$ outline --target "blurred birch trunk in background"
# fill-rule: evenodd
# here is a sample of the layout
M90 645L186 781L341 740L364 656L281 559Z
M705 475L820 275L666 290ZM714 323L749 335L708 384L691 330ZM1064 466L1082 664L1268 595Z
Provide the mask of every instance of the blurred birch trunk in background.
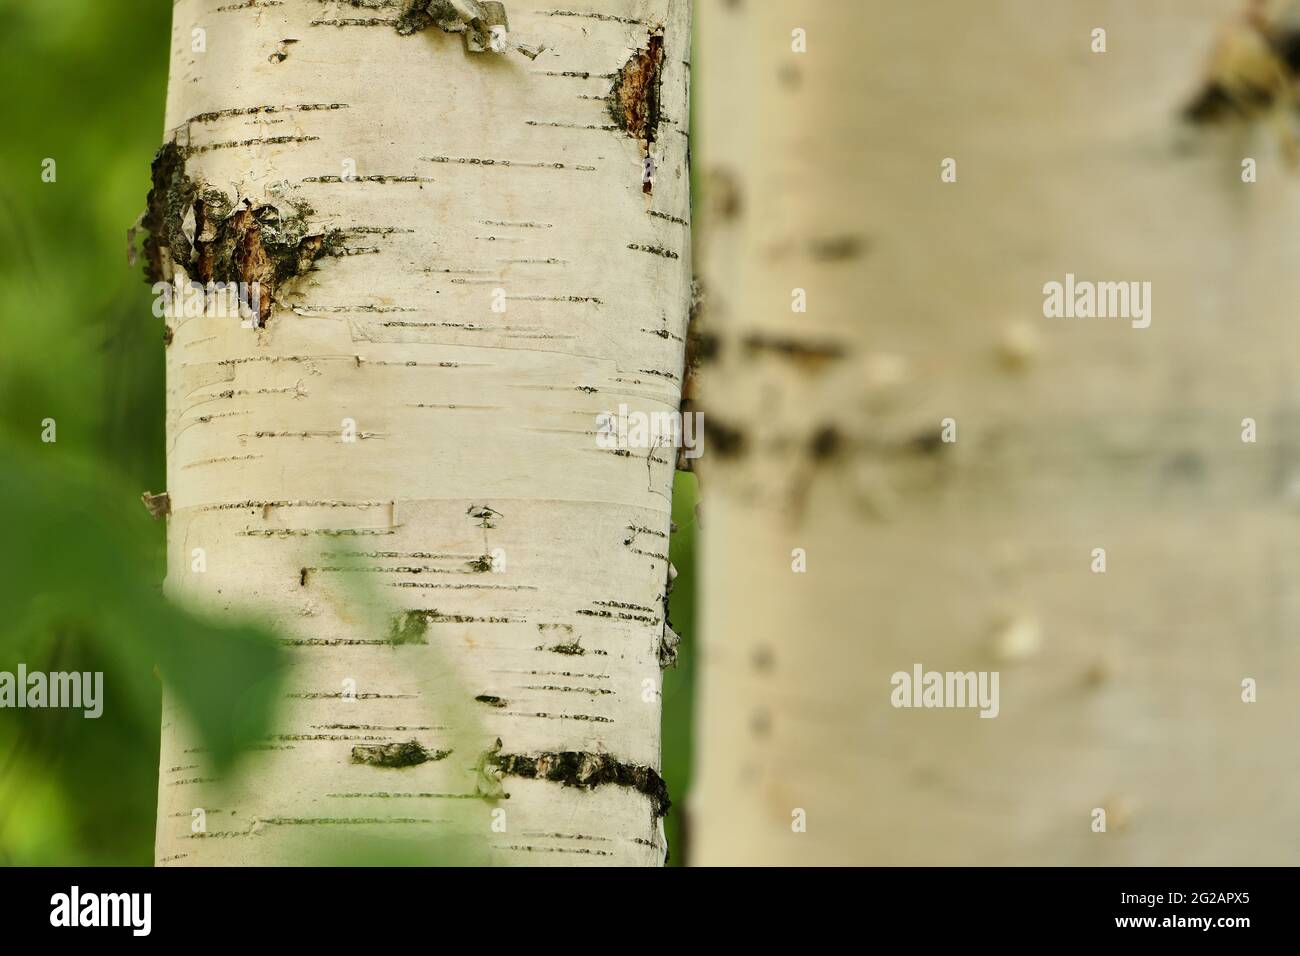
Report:
M1297 642L1300 461L1296 311L1300 296L1300 176L1284 162L1276 117L1189 128L1178 115L1200 93L1216 28L1242 14L1235 2L746 2L700 2L697 85L706 364L702 379L708 445L702 470L701 668L692 863L1055 864L1293 864L1300 789L1300 646ZM893 707L894 674L924 671L999 672L999 712ZM1046 318L1044 287L1077 281L1151 283L1148 318ZM1243 182L1244 159L1256 160L1258 182Z

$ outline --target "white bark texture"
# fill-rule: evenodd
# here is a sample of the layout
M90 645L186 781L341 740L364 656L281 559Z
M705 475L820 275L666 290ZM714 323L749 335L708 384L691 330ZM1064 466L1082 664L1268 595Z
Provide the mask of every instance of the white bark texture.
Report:
M344 863L380 847L429 848L449 832L468 831L477 859L505 863L660 864L666 855L658 800L660 663L673 455L597 447L596 416L606 410L675 411L679 405L689 287L687 127L689 0L567 0L560 8L508 3L510 51L469 52L465 36L432 26L405 36L395 29L405 0L177 0L166 132L178 145L186 179L220 193L210 218L187 226L218 246L234 235L238 261L262 277L255 240L225 202L273 208L302 255L302 275L273 278L275 304L258 329L228 317L168 320L169 590L220 612L263 611L284 634L293 661L275 734L228 780L212 779L177 708L165 710L156 859L163 864L300 863L319 852ZM662 34L661 114L651 151L657 165L652 196L642 191L643 145L613 120L608 99L623 67ZM164 270L204 268L163 249ZM363 609L377 596L385 610L377 623ZM194 29L205 30L205 52L193 51ZM194 833L195 808L204 809L206 832ZM207 570L192 570L201 547Z
M1295 307L1300 298L1300 185L1268 120L1184 130L1177 116L1202 85L1216 27L1243 12L1236 2L866 2L831 0L776 4L703 0L699 13L700 247L711 361L701 379L709 441L702 468L702 656L691 858L696 863L1055 864L1279 864L1296 862L1300 672L1296 494L1300 463ZM1070 273L1081 279L1152 282L1152 326L1135 330L1126 319L1045 319L1042 287ZM928 671L1000 671L1000 716L981 720L972 709L894 709L890 676L920 661ZM1242 183L1242 157L1258 159L1258 183ZM1091 53L1093 27L1108 30L1108 53ZM807 290L807 314L791 313L793 288ZM1258 443L1240 440L1245 417L1258 421ZM792 29L807 30L807 53L791 52ZM1107 573L1092 573L1093 548L1107 549ZM941 443L942 419L956 419L957 442ZM941 162L956 158L957 182L941 182ZM1258 702L1241 700L1244 678L1258 681ZM792 573L794 548L806 549L807 572ZM1107 832L1093 832L1094 809L1107 810Z

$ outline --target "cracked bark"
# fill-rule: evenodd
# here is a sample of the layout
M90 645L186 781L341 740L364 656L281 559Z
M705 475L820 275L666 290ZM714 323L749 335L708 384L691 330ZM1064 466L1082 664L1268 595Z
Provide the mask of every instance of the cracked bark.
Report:
M597 415L622 403L647 415L678 409L690 285L687 106L689 4L683 0L611 0L606 14L509 8L509 33L537 44L502 55L470 52L465 38L433 30L398 36L399 6L296 0L247 8L178 0L175 11L166 143L156 166L146 254L151 275L271 280L257 329L213 317L168 319L168 592L220 613L259 608L283 633L293 664L276 730L229 781L171 771L194 762L194 739L170 699L165 706L156 858L165 865L292 863L323 847L345 854L388 838L427 845L450 827L463 828L493 863L661 864L666 853L660 817L665 798L647 784L659 763L659 699L642 700L643 680L659 689L667 558L652 546L669 528L672 462L610 454L595 443ZM611 78L658 33L665 53L657 86L657 188L647 209L640 145L609 120ZM511 755L604 754L618 767L570 784L547 771L509 774L509 801L493 806L482 756L499 737ZM373 621L355 602L357 581L386 599ZM208 833L190 833L192 808L207 808ZM208 53L190 51L193 28L205 28ZM506 832L491 830L493 808L506 810ZM206 571L192 571L193 549L205 549Z

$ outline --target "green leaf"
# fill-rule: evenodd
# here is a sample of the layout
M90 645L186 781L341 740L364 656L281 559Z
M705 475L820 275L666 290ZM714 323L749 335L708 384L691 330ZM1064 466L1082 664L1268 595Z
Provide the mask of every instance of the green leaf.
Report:
M218 772L230 769L240 752L269 732L286 662L282 648L268 630L250 623L213 621L180 608L162 596L157 530L136 493L124 489L106 472L68 458L53 444L28 451L0 438L0 502L8 527L0 552L0 604L10 612L0 625L0 667L11 667L16 635L56 620L80 623L121 666L121 671L137 691L132 698L146 700L152 696L144 687L157 667L169 691L184 710Z

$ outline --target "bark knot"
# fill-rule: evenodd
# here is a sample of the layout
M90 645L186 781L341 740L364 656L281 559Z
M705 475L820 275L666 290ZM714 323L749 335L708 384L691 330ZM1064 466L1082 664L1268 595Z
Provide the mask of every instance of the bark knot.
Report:
M315 261L342 248L340 232L311 232L306 221L312 210L303 203L284 202L284 209L269 203L255 204L251 199L233 200L223 191L206 187L186 172L186 151L173 141L161 147L152 163L152 185L141 225L149 232L144 244L146 280L153 283L171 280L174 267L180 266L192 281L233 285L251 292L247 299L255 327L264 328L270 317L275 291L290 280L311 270Z
M647 145L655 143L660 117L660 89L665 52L663 31L659 30L649 36L646 47L636 51L616 74L609 98L609 111L616 124L627 132L629 136Z

